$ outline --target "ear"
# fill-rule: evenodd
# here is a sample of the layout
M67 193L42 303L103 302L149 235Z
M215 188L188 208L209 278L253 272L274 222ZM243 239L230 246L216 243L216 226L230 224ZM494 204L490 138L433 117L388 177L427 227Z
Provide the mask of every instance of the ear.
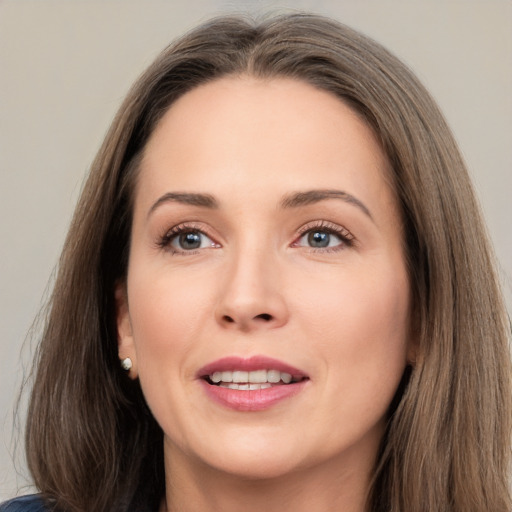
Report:
M138 377L136 355L132 331L131 321L129 311L126 286L124 283L117 283L115 290L116 316L118 347L118 353L120 364L126 358L130 358L132 365L131 369L127 371L130 378L134 379Z

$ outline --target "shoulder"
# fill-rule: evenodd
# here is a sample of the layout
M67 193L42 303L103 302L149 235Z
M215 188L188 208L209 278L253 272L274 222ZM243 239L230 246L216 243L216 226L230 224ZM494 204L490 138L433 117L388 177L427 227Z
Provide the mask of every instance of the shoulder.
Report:
M0 512L46 512L49 510L45 505L42 499L39 495L28 495L26 496L18 497L0 504Z

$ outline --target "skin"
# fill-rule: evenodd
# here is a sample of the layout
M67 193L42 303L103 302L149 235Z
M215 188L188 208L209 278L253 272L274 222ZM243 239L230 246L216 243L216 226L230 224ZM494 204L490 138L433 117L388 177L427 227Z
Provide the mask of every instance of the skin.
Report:
M148 404L163 430L167 488L162 510L194 511L275 510L361 512L389 406L412 351L409 339L410 292L402 245L402 231L395 195L388 182L388 163L371 130L348 106L332 95L293 79L263 80L245 76L220 79L190 91L171 106L148 141L135 193L132 235L127 282L117 290L120 359L129 356L134 364L129 376L139 379ZM198 370L207 363L230 356L264 355L278 359L304 371L310 378L299 393L263 411L235 411L210 400L197 377ZM311 190L341 190L360 202L333 197L285 208L282 198ZM215 208L158 199L170 192L209 194L219 205ZM171 230L183 224L201 237L201 248L185 250ZM310 247L309 232L329 238L329 247Z

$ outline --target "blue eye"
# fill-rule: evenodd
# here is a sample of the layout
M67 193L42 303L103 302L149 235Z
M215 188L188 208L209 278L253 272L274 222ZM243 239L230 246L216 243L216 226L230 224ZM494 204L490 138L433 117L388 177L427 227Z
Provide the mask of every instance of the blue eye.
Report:
M203 230L195 225L186 223L175 226L157 239L157 247L167 250L173 254L194 254L194 251L209 248L217 248L221 246L205 234Z
M320 248L329 247L333 238L331 234L323 232L317 231L308 233L307 238L308 243L311 247L315 247Z
M316 221L303 226L300 230L301 234L291 246L301 247L328 252L340 250L351 247L355 244L355 237L345 227L328 221Z
M180 251L190 251L210 247L214 247L215 243L210 238L200 231L193 230L177 233L169 238L169 246Z
M297 245L302 246L308 246L312 248L324 248L335 247L341 245L343 241L340 236L325 230L315 229L317 230L311 230L302 235L298 241Z

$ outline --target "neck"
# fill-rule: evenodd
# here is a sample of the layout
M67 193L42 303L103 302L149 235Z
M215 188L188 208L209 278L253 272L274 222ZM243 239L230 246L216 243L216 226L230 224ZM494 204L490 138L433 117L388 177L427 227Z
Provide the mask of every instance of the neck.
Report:
M221 510L225 512L254 512L264 510L268 512L282 512L282 510L294 510L294 512L329 512L333 510L341 510L345 512L365 512L367 492L374 460L361 458L354 464L343 464L337 459L325 462L318 466L301 469L272 478L251 478L227 473L185 456L177 450L173 450L172 457L166 457L166 505L161 509L167 512L190 512L194 511L211 512Z

